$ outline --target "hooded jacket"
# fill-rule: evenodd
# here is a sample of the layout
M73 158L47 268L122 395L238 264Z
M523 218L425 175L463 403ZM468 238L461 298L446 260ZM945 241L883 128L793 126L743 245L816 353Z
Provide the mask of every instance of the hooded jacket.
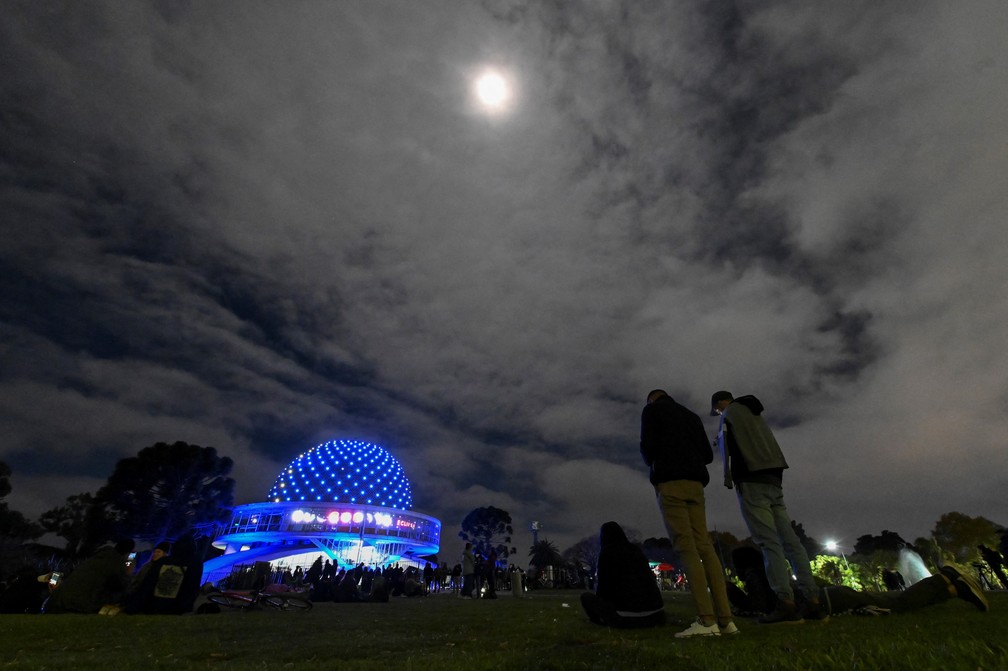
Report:
M600 532L600 550L597 567L597 596L611 604L620 615L629 617L649 615L664 608L663 600L654 575L642 550L630 542L619 523L610 521L602 525Z
M701 419L694 413L665 395L660 397L645 407L642 412L640 449L643 460L650 468L649 480L653 485L674 480L688 480L700 482L705 487L709 482L709 474L706 465L713 461L713 452Z
M736 398L723 412L717 441L723 457L725 486L733 488L733 477L740 482L751 481L761 482L774 481L779 482L781 471L789 467L773 434L762 415L764 408L756 396L749 395Z

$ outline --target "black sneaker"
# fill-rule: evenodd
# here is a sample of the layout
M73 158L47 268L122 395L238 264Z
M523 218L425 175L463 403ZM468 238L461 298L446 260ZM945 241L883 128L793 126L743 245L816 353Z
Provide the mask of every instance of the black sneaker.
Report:
M804 622L802 615L793 603L787 603L779 601L776 609L764 617L759 618L758 622L761 624L796 624Z
M978 582L970 575L952 564L947 564L939 569L942 574L950 580L956 591L958 597L970 603L982 612L989 612L990 606Z

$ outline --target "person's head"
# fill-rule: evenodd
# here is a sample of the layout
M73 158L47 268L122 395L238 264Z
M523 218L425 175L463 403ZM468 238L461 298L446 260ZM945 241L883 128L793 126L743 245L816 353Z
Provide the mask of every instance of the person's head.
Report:
M725 409L734 399L730 392L722 390L714 393L711 399L711 415L714 416L722 414Z
M151 561L156 561L166 556L170 553L171 545L166 541L162 541L156 545L152 551L151 557Z
M628 543L629 541L622 527L616 521L610 521L603 524L600 529L600 545L604 547L620 544Z
M134 550L135 544L133 540L128 538L119 540L115 543L114 548L117 553L125 557Z
M654 402L660 398L668 396L667 392L661 389L655 389L648 393L646 401L648 405Z

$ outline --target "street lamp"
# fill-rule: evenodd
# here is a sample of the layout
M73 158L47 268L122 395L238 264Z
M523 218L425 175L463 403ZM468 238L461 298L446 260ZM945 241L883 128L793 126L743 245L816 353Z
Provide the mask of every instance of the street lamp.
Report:
M846 559L845 555L842 550L838 544L835 540L830 540L825 543L826 549L831 552L835 552L839 551L844 562L845 568L849 569L849 565Z

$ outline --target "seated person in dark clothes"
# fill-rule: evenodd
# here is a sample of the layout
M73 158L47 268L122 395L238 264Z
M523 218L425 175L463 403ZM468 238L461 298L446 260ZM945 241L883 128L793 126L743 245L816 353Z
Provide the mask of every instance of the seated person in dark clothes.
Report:
M0 596L0 613L7 614L38 614L48 594L48 574L39 576L36 569L31 566L25 566L17 571L13 580Z
M45 605L45 613L91 613L96 614L105 606L119 603L130 581L129 569L126 562L128 554L134 549L134 542L130 539L120 540L115 546L106 546L98 549L94 555L77 566L54 590Z
M736 573L746 586L744 591L730 581L727 586L728 596L736 614L746 616L766 614L773 612L777 604L777 597L770 585L765 572L763 555L758 549L748 546L742 546L732 550L732 560Z
M127 601L125 610L129 613L162 614L182 614L192 612L195 601L199 593L202 570L202 564L197 558L195 544L191 535L185 535L174 543L171 554L162 557L150 563L142 582Z
M623 529L615 522L610 521L602 525L600 532L600 551L597 570L596 592L584 592L581 596L581 603L590 620L597 624L622 628L649 627L661 625L665 622L664 604L656 579L643 552L629 541Z

